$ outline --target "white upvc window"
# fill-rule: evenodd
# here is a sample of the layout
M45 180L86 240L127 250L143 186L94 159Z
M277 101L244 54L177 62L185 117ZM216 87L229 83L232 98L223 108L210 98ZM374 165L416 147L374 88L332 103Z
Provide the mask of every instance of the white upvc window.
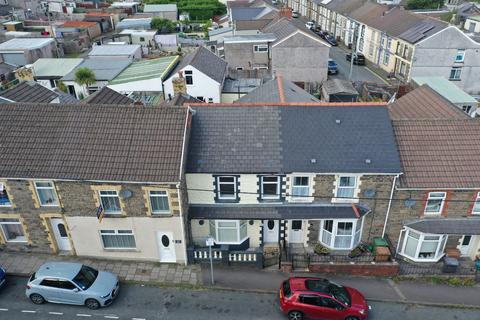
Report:
M321 228L319 236L319 241L326 246L333 249L344 250L349 250L354 248L360 243L361 237L363 218L357 220L353 219L349 220L325 220L321 221Z
M295 176L293 177L292 178L292 192L291 196L293 201L305 201L310 195L310 178L307 176Z
M260 182L261 186L261 199L266 200L273 200L280 199L280 182L281 180L279 176L261 176Z
M2 218L4 219L0 219L0 225L2 232L4 238L6 242L27 242L27 239L25 235L23 227L19 219L9 218Z
M136 247L135 237L132 230L100 230L100 234L102 243L104 249L135 249Z
M100 190L99 193L100 203L102 207L105 214L121 214L121 207L120 202L119 195L117 190Z
M240 244L248 238L247 231L247 220L210 220L210 234L215 240L216 244Z
M0 183L0 207L11 207L11 202L7 193L5 185L2 183Z
M339 176L337 182L336 196L338 199L336 200L347 201L352 200L355 196L355 192L357 185L357 177L355 176Z
M268 52L268 45L254 45L254 52L259 53L264 53Z
M191 70L186 70L184 71L185 77L186 85L193 85L193 71Z
M170 212L169 201L169 196L167 191L163 190L150 190L149 193L149 199L151 207L152 214L169 214Z
M412 230L408 228L405 232L403 242L401 253L404 256L416 261L435 262L439 260L443 255L443 253L448 236L447 235L427 234Z
M465 49L458 49L455 57L455 62L459 63L460 62L464 62L465 54Z
M233 176L218 176L217 178L216 176L217 184L217 198L220 200L236 200L237 196L237 177Z
M444 204L446 197L446 192L429 192L424 211L425 214L439 214L443 211Z
M476 198L472 209L472 214L480 214L480 192L477 192Z
M54 183L50 181L35 181L34 184L38 200L40 205L43 206L58 206L59 204L57 195L55 190Z
M460 80L462 69L461 67L452 67L450 75L449 80Z

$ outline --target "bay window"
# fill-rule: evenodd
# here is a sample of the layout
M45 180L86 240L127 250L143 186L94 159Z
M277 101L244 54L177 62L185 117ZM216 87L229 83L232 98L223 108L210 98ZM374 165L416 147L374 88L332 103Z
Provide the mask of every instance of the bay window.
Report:
M443 253L446 242L448 236L446 235L425 234L420 232L415 231L411 229L407 229L404 234L404 239L401 254L415 261L438 261L443 255Z
M238 221L240 220L210 220L210 234L215 240L216 244L239 244L247 239L247 220Z
M353 220L325 220L321 221L321 230L319 237L320 242L326 246L333 249L343 250L347 250L355 248L360 242L361 238L361 234L363 219L356 220L352 219Z
M442 212L446 196L446 192L429 192L424 212L426 214L439 214Z

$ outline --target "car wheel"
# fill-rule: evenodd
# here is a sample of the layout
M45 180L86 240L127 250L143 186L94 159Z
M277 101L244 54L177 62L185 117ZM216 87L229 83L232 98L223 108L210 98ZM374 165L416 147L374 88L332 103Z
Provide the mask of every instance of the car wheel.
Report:
M289 319L292 320L303 320L303 313L299 311L290 311L288 314Z
M90 309L95 310L99 308L100 308L100 304L97 300L93 299L87 299L85 303L86 306Z
M45 299L39 294L34 293L29 296L30 300L35 304L39 305L45 303Z
M357 317L353 316L349 316L344 319L346 320L359 320Z

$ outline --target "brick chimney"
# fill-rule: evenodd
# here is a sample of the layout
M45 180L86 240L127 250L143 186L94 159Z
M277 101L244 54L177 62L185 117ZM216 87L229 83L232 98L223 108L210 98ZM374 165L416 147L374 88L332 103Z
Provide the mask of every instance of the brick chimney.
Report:
M289 19L292 19L292 8L288 7L282 7L279 12L280 17L285 17Z

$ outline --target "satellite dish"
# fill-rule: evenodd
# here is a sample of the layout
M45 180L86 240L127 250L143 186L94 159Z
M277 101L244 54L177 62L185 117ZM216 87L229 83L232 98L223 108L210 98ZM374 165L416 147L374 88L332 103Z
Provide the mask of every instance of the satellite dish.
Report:
M416 201L412 199L406 199L404 203L407 208L411 208L415 205Z
M373 198L376 194L376 190L374 189L366 189L364 192L365 197L369 198Z
M132 196L132 192L131 191L127 189L124 189L120 191L119 196L124 199L127 199L131 197Z

